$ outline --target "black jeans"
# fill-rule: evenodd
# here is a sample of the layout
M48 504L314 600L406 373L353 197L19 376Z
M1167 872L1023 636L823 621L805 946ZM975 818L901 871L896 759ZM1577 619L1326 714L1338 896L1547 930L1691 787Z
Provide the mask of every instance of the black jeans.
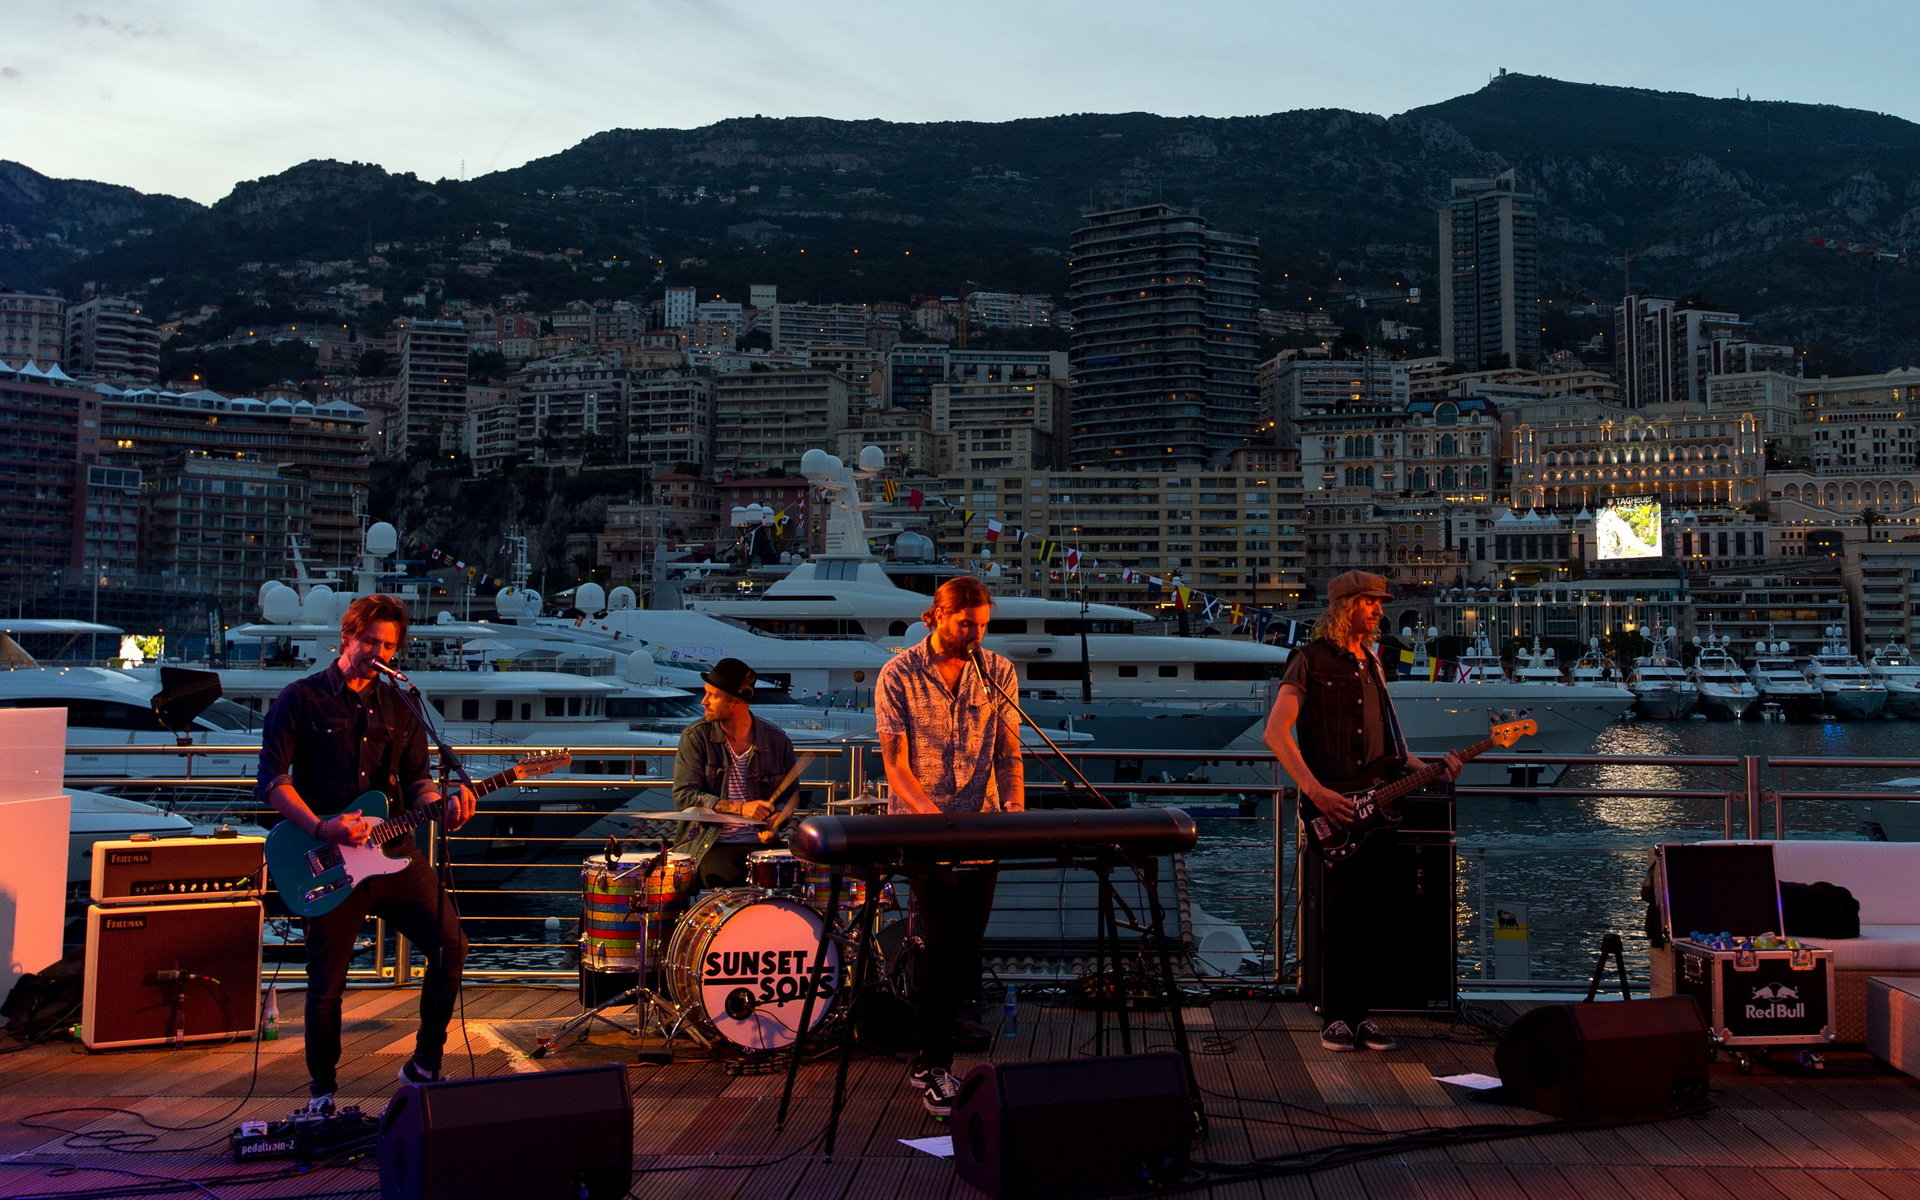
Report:
M305 1048L311 1095L328 1095L337 1090L337 1068L341 1055L342 1002L355 943L367 915L378 915L422 950L427 960L420 1002L420 1024L413 1056L422 1068L439 1070L466 957L467 940L459 924L457 912L422 855L415 850L403 871L363 881L337 909L306 921L308 986L305 1004Z
M703 890L740 887L747 881L746 861L751 852L771 848L756 841L752 843L716 843L700 858L695 871L697 887Z
M920 1043L918 1062L921 1067L951 1068L954 1052L954 1025L963 1004L977 995L983 969L982 942L991 916L998 872L994 867L970 868L937 868L909 876L922 950L917 957L914 985Z
M1403 898L1409 887L1403 863L1395 852L1397 833L1391 829L1375 831L1349 859L1325 870L1322 877L1323 932L1321 1009L1326 1022L1343 1021L1356 1025L1369 1017L1372 1004L1403 962L1394 945Z

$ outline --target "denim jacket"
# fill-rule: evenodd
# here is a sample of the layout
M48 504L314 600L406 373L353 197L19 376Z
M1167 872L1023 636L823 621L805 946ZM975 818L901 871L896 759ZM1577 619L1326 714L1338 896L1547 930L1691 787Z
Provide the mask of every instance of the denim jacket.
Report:
M676 808L705 807L728 813L738 812L739 804L725 799L725 780L730 761L724 730L718 723L703 719L683 731L675 757L673 794ZM790 740L780 728L755 717L750 736L754 752L747 765L751 787L757 798L765 798L797 761ZM700 858L715 843L723 827L711 824L691 823L676 850Z

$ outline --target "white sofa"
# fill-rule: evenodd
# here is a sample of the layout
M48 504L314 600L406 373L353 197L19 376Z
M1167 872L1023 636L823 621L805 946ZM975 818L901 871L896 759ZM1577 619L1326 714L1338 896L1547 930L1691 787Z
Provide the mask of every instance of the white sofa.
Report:
M1872 976L1920 975L1920 843L1810 840L1772 841L1775 877L1779 882L1828 882L1847 888L1859 902L1861 930L1857 938L1799 937L1804 944L1832 951L1835 982L1835 1034L1839 1042L1860 1043L1866 1039L1866 980ZM1650 960L1654 994L1670 994L1673 989L1673 955L1670 947L1653 950Z

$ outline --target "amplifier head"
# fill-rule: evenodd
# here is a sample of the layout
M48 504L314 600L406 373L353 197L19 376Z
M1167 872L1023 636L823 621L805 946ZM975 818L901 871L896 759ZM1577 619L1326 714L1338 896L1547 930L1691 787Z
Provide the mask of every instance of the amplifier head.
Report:
M265 882L264 839L255 835L225 838L166 838L141 841L124 840L95 842L91 849L92 867L91 899L97 904L159 904L240 900L263 895Z

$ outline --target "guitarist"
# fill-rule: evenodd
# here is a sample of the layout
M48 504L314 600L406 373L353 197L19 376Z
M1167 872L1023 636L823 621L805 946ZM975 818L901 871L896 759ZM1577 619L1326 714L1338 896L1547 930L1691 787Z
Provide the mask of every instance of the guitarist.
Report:
M704 686L701 702L705 718L683 731L675 757L673 794L677 808L702 807L763 823L774 815L771 792L784 779L797 760L786 732L751 714L756 673L742 660L727 657L701 676ZM701 824L677 849L696 856L695 875L700 888L732 888L745 883L747 855L765 847L754 826Z
M327 669L286 686L266 715L255 795L320 842L363 845L377 822L353 806L357 797L371 789L387 792L394 811L443 799L430 772L426 733L396 692L375 678L402 646L409 624L406 605L394 596L376 594L355 598L341 619L341 655ZM367 879L332 911L306 919L307 985L305 1004L305 1049L311 1099L305 1111L318 1116L332 1112L340 1056L342 1001L357 933L369 912L382 917L423 951L427 959L414 1054L399 1072L404 1083L439 1079L447 1031L460 985L467 945L456 910L409 834L389 844L388 853L405 853L409 864L399 872ZM457 830L473 815L474 799L458 784L446 796L445 825Z
M1291 656L1263 738L1297 788L1302 801L1336 826L1347 827L1356 813L1352 799L1330 785L1359 779L1381 763L1401 765L1379 783L1424 766L1404 747L1376 651L1384 602L1392 597L1382 576L1354 570L1334 578L1328 586L1328 606L1315 627L1316 638ZM1393 1050L1399 1045L1370 1018L1370 1001L1398 966L1387 948L1398 926L1393 898L1405 883L1395 877L1393 829L1375 832L1348 858L1324 872L1322 904L1326 916L1322 970L1322 1046L1332 1051ZM1450 753L1444 761L1448 780L1458 777L1461 761Z

